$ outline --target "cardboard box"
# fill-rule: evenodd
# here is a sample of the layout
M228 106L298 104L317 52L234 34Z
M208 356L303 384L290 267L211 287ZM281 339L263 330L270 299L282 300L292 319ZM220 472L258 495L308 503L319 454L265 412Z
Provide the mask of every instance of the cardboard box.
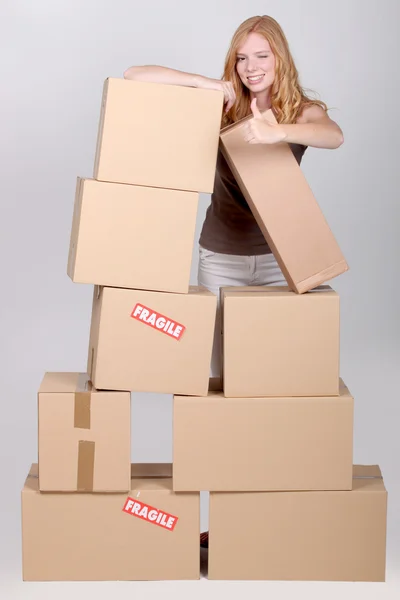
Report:
M104 181L209 193L213 191L221 119L223 107L223 92L186 87L109 78L105 81L93 178Z
M127 492L130 487L130 392L99 391L92 387L87 375L82 373L55 372L45 374L38 393L38 451L40 471L39 486L40 491L75 492Z
M199 493L176 494L172 491L171 476L171 465L166 471L166 465L133 465L130 490L128 494L68 494L40 493L38 489L37 465L33 465L22 492L22 536L23 580L28 581L89 581L199 579L199 520Z
M188 293L198 202L198 193L128 185L106 183L88 179L78 179L72 226L68 264L68 274L74 282L183 293Z
M217 297L204 288L190 286L188 295L104 287L95 287L94 293L88 362L88 371L95 386L99 389L110 389L207 396L216 311Z
M221 150L236 180L290 287L298 293L302 293L319 285L348 270L346 261L288 144L249 144L244 140L243 125L251 116L221 130ZM266 118L276 122L271 109L265 113Z
M341 380L341 395L336 397L225 398L222 391L209 393L207 397L174 396L173 429L173 490L178 491L202 491L323 490L350 490L352 486L353 436L353 399L349 391Z
M300 296L283 286L231 287L221 289L223 340L223 368L224 392L227 397L279 396L327 396L339 394L339 354L340 320L339 295L327 285Z
M210 493L208 579L263 580L368 581L385 581L387 494L378 466L355 466L352 491Z

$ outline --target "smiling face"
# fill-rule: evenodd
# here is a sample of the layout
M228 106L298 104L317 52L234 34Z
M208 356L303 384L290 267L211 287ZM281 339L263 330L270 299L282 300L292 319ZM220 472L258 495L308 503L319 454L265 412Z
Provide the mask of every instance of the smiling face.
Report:
M250 91L251 97L267 96L270 88L274 80L275 72L275 57L267 40L261 35L252 31L247 37L244 43L238 48L236 68L238 74L242 82Z

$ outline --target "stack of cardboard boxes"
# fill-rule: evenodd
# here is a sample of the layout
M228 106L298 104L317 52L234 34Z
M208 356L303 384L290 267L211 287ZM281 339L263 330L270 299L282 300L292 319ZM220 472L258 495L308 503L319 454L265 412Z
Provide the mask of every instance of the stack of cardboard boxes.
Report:
M219 92L110 79L105 82L95 166L94 179L78 179L67 272L74 282L94 284L94 291L87 373L46 373L38 394L39 432L39 465L33 465L22 493L23 564L24 580L147 580L199 578L200 490L210 491L209 577L215 579L304 579L383 580L385 563L386 493L378 467L352 466L353 398L339 376L339 296L328 286L308 291L347 269L346 263L286 143L275 149L244 144L240 123L221 132L220 145L292 289L275 287L222 288L220 301L223 344L223 380L208 380L218 298L203 288L188 286L199 192L212 192L224 95ZM174 464L130 464L130 391L147 391L174 394ZM271 191L267 198L260 192L266 185Z
M379 466L353 466L353 398L339 375L339 296L329 285L319 285L348 269L346 262L288 145L266 146L245 144L241 122L225 128L221 134L221 149L291 288L275 286L257 287L224 287L220 293L223 378L222 387L213 381L207 398L174 396L173 490L189 491L210 490L208 577L212 579L322 580L381 581L385 578L386 514L387 496ZM270 110L266 117L274 120Z
M33 465L22 494L24 580L112 580L195 579L199 577L200 492L177 494L172 489L172 466L167 464L130 464L130 391L207 395L217 298L207 290L189 286L199 192L212 192L214 179L223 99L223 93L110 79L105 82L94 173L94 179L78 179L72 226L68 273L74 282L94 284L94 291L87 373L47 373L39 390L38 465Z
M353 398L338 374L339 360L339 297L329 286L301 295L273 286L266 288L222 288L224 368L223 391L214 387L205 398L191 398L177 395L174 399L174 435L173 484L175 490L210 490L208 575L210 579L321 580L382 581L385 575L386 495L379 467L353 467Z

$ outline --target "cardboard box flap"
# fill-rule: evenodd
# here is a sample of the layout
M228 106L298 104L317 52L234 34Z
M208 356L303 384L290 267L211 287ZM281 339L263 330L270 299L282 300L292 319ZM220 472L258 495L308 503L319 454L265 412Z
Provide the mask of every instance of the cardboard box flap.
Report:
M344 382L342 378L339 378L339 394L340 396L349 395L351 396L351 394L347 386Z
M131 464L131 490L156 490L172 490L172 463L161 463L157 464L151 463L143 463L141 464ZM33 463L25 482L23 492L39 492L38 475L38 463Z
M216 296L206 288L201 286L190 285L188 290L188 294L191 295L212 296L210 297ZM165 295L171 295L171 292L166 292L151 290L138 290L144 292L148 292L152 294ZM103 290L112 289L116 288L112 286L98 286L97 300L103 291Z
M30 470L27 477L23 488L23 492L38 492L39 490L38 473L38 464L34 462L31 466Z
M138 478L168 478L172 477L172 463L135 463L131 465L131 479Z
M378 465L353 465L353 491L382 492L386 492L386 491L381 470Z
M172 463L139 463L131 465L131 491L150 490L159 490L172 491Z
M229 297L268 296L279 296L298 297L299 294L289 289L289 286L273 286L229 286L221 288L221 294L222 298ZM313 295L326 297L327 296L338 296L338 293L328 285L323 285L308 291L303 294L306 297Z
M189 294L196 295L215 296L215 295L206 288L201 286L190 285L189 288Z
M250 400L255 400L260 403L266 400L271 403L277 400L280 404L286 401L293 401L294 398L290 396L259 396L233 397L225 396L218 378L210 378L209 391L207 396L192 396L177 394L173 395L175 399L183 398L193 402L198 400L202 403L211 398L221 398L225 402L243 403L247 405ZM343 398L348 397L354 398L353 397L347 386L341 378L339 378L339 397ZM311 396L302 396L301 401L310 401L314 402L319 397ZM332 399L332 396L326 396L326 398ZM299 399L296 397L295 402ZM325 395L320 397L325 398Z
M353 478L358 479L363 479L374 478L383 479L381 470L378 465L353 465Z
M86 392L91 391L91 384L89 380L89 376L85 373L61 372L47 372L44 376L41 385L39 389L39 393L65 393Z

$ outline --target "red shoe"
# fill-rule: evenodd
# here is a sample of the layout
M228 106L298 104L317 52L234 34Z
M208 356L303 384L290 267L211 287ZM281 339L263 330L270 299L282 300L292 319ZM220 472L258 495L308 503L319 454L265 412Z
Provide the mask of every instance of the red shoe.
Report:
M200 534L200 547L203 548L207 548L208 550L209 532L207 531Z

